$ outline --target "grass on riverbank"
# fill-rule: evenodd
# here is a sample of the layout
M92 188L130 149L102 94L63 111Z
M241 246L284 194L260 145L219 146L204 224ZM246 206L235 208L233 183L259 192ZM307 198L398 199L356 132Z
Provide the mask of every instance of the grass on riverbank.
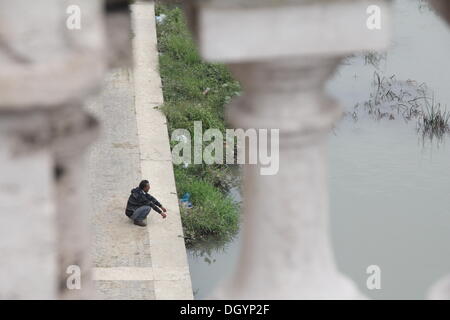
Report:
M224 65L205 63L201 60L187 27L182 11L177 7L158 4L156 8L157 16L166 15L165 19L157 25L158 41L158 47L160 54L160 71L162 79L165 103L161 110L166 114L170 134L176 129L187 129L194 136L194 121L202 121L203 131L212 128L220 129L224 134L226 127L223 114L223 107L232 97L240 93L240 86L232 77ZM187 192L191 193L192 209L181 208L181 216L187 245L213 237L221 239L230 238L237 233L239 226L239 207L227 194L233 185L229 167L225 165L204 165L174 166L178 197Z

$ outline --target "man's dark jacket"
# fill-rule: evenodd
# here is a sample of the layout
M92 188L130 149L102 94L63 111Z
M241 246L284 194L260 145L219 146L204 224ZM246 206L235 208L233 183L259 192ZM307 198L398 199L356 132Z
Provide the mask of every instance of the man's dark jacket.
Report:
M128 200L125 214L129 217L133 214L135 210L142 206L149 206L159 213L162 213L161 209L162 205L153 197L149 194L142 190L142 189L138 187L131 190L131 194Z

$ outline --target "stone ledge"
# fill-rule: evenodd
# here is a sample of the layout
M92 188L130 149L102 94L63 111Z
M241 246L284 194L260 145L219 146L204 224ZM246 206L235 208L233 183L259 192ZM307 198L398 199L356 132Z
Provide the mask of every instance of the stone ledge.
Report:
M236 8L219 8L207 5L198 5L197 37L201 53L206 60L230 63L298 56L313 55L341 55L367 50L384 50L389 44L390 6L385 0L361 1L349 1L318 1L306 4L291 5L272 7L261 7L248 9ZM371 5L378 5L381 9L381 30L369 30L366 25L368 17L367 8Z
M139 140L140 158L142 177L148 179L156 187L151 192L168 210L168 217L163 221L159 215L151 215L148 219L148 228L150 243L150 251L156 299L193 299L193 294L185 245L182 236L183 232L179 210L177 194L171 158L167 121L163 113L155 107L163 103L162 85L158 69L158 59L156 27L154 16L154 5L149 3L138 3L132 6L135 35L134 41L135 67L134 79L135 83L135 105ZM158 158L165 161L158 161L148 160ZM160 103L155 105L155 101Z

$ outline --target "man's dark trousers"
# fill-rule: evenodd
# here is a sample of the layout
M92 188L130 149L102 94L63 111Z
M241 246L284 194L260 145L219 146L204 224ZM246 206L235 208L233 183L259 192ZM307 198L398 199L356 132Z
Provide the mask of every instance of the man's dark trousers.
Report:
M134 213L129 218L135 221L143 221L147 217L151 210L151 207L149 206L142 206L138 208L134 211Z

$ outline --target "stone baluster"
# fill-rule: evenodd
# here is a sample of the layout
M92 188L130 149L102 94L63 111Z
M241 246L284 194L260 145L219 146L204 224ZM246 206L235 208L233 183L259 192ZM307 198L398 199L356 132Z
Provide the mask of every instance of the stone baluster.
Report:
M434 300L450 300L450 274L441 279L431 287L428 294L428 298ZM438 13L440 15L450 24L450 2L446 0L429 0L430 2Z
M37 112L28 111L26 115L19 112L8 112L1 109L0 114L0 252L0 299L48 299L55 298L57 285L56 240L55 207L53 203L54 188L53 183L53 163L51 154L48 149L34 146L48 141L45 128L47 123L44 115Z
M340 107L325 93L324 85L332 75L342 57L353 52L384 49L388 43L389 8L384 1L255 1L249 0L219 1L211 0L198 2L189 6L187 12L202 54L207 60L226 62L243 86L244 94L229 107L228 118L235 128L280 129L279 151L280 169L276 175L268 176L260 175L260 165L244 165L243 242L239 262L233 276L219 287L213 298L258 299L362 298L355 285L337 270L329 237L326 164L326 141L328 133L340 116ZM381 10L381 30L370 30L366 27L367 9L371 5L377 5Z
M84 207L86 203L82 181L83 177L82 160L85 147L95 138L98 125L82 108L85 99L99 88L106 66L102 2L87 0L64 1L52 0L32 2L25 0L0 1L0 88L0 260L0 298L26 298L39 299L74 298L88 298L94 296L89 284L89 233L87 221L89 213ZM82 290L69 291L65 283L69 275L65 272L71 264L81 267ZM69 29L65 20L75 11L66 11L73 4L79 7L81 15L81 29Z
M335 265L328 235L326 155L326 138L332 126L340 118L340 108L333 100L327 97L323 90L325 82L332 74L339 62L339 58L310 58L232 65L232 70L243 85L246 94L231 107L228 117L233 126L240 128L280 129L279 154L280 168L276 175L261 176L260 165L244 165L244 217L243 244L240 263L235 276L224 290L218 293L218 297L282 299L331 298L358 298L359 294L353 284L338 272Z

